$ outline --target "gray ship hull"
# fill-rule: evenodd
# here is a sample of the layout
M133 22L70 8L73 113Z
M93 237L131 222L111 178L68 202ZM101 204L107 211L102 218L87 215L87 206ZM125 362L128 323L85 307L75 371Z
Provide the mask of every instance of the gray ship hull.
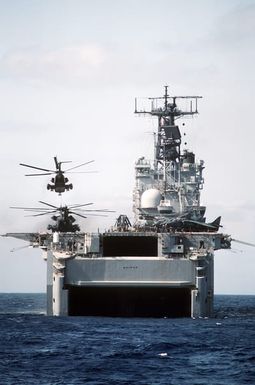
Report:
M63 235L48 253L48 314L59 315L119 316L152 317L206 317L212 315L214 286L213 277L213 264L214 250L223 247L225 238L222 234L214 233L155 233L151 234L130 232L124 233L85 234L84 241L78 250L65 250L64 243L70 248L70 242ZM150 246L156 241L157 256L152 247L148 256L134 254L144 254L144 248L139 248L139 237L142 244L147 241ZM124 245L130 244L128 252L133 255L121 255L120 251L126 249L121 246L122 241ZM111 248L119 255L108 255ZM136 247L132 248L132 240Z
M87 204L59 207L41 201L47 208L23 208L26 210L39 211L35 216L56 213L52 218L56 224L47 226L53 233L8 235L29 240L34 247L40 247L46 252L47 266L47 282L48 314L57 316L72 315L110 316L203 317L211 316L213 311L214 277L214 250L230 248L231 244L230 236L218 233L220 226L221 216L217 217L213 222L207 223L205 215L206 207L200 204L200 195L204 182L203 174L204 164L203 160L197 161L194 153L186 148L181 149L182 135L176 119L197 115L198 96L169 96L167 85L163 96L148 99L149 104L145 107L135 103L135 113L148 115L157 119L158 129L154 136L154 160L149 160L141 156L135 164L135 184L133 192L133 203L134 221L133 226L126 215L119 215L114 226L106 233L78 233L79 226L75 222L73 215L86 218ZM98 209L106 214L111 211Z

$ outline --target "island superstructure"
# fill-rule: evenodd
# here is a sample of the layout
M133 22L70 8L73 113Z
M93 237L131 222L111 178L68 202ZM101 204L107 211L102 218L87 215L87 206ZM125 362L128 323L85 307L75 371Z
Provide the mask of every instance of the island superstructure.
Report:
M163 97L149 98L150 109L140 108L137 100L135 106L135 114L148 114L157 120L158 127L154 137L154 157L152 161L140 157L135 164L135 186L133 192L133 203L134 219L133 226L126 215L120 215L112 228L102 233L52 231L52 233L18 233L5 235L28 240L32 246L41 248L47 261L47 315L140 316L173 317L207 317L213 315L214 277L214 250L230 248L231 242L230 236L219 232L220 217L207 224L205 217L206 208L200 204L200 195L204 181L203 176L204 162L196 160L195 154L182 146L182 134L177 120L198 114L198 100L201 96L169 96L167 85ZM178 102L184 100L188 108L178 108Z
M161 229L163 224L168 225L173 222L175 227L177 218L187 218L201 222L204 222L205 207L200 205L200 191L203 187L204 180L202 174L204 161L195 162L195 155L192 151L185 150L181 153L181 132L175 120L185 116L192 116L198 113L197 108L197 101L200 96L182 96L169 98L168 89L166 85L164 97L160 98L150 98L151 102L151 109L147 111L143 109L139 110L136 103L135 113L140 114L148 114L157 118L158 122L158 130L155 134L154 151L154 161L152 165L143 157L138 160L135 165L136 177L136 186L134 192L134 202L135 224L139 227L143 227L150 224L155 225L157 222ZM177 108L177 99L184 99L190 102L188 111L183 111Z

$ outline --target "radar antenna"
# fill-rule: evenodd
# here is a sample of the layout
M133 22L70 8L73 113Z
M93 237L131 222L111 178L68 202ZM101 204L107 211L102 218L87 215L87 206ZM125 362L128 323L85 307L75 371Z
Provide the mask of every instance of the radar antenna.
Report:
M182 135L179 127L176 122L177 119L191 117L198 114L198 100L203 96L169 96L169 87L166 85L162 96L139 99L135 99L135 114L142 115L149 115L158 119L158 128L155 135L154 148L154 164L153 168L143 160L139 160L136 165L136 173L137 185L134 197L134 208L137 222L144 217L144 210L148 202L141 201L143 192L152 187L159 191L160 195L157 200L154 216L167 214L174 217L178 217L184 213L189 213L194 220L204 220L203 216L206 208L200 207L200 191L202 188L203 180L202 176L203 162L196 163L194 153L185 149L181 152ZM151 194L157 193L152 191ZM148 215L152 213L147 212Z
M158 117L158 132L156 144L156 159L158 162L169 161L177 161L180 157L181 134L179 128L175 123L175 120L184 116L192 116L198 113L197 104L197 100L203 96L170 96L168 93L168 87L166 84L164 95L160 97L153 97L147 98L150 102L150 109L144 108L138 108L137 97L135 103L135 114L147 114ZM185 99L190 102L187 110L177 108L176 101L179 99Z

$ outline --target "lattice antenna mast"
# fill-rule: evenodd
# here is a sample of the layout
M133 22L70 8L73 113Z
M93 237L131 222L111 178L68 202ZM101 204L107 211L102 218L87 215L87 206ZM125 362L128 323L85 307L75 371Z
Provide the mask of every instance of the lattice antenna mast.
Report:
M198 113L197 105L198 103L198 99L202 96L170 96L168 93L168 86L165 86L164 95L160 97L147 98L147 105L149 104L151 108L140 108L138 105L138 99L135 100L135 114L148 114L158 118L158 130L155 145L155 161L159 173L163 174L164 188L165 192L174 188L177 189L180 187L180 158L181 154L180 150L181 142L181 134L178 125L175 124L176 119L186 116L192 116ZM179 109L177 106L177 99L185 99L187 108L185 109Z
M135 99L135 114L147 114L158 117L158 134L156 144L157 149L156 156L157 161L161 162L162 160L171 161L176 161L180 156L181 135L178 126L175 125L175 120L183 116L192 116L198 113L197 104L198 99L203 97L199 96L170 96L168 93L168 86L165 86L165 94L161 97L157 97L147 98L150 102L151 107L150 110L138 107L138 98ZM189 108L185 111L178 108L176 102L179 99L187 99L189 102Z

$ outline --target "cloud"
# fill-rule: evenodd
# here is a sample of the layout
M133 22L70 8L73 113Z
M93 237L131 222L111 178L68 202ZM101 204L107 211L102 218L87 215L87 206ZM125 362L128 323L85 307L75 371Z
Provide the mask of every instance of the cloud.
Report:
M159 41L155 45L159 67L164 73L164 67L168 66L174 78L183 76L187 79L192 76L196 83L202 80L214 86L214 82L222 73L224 78L234 72L234 77L241 76L242 68L253 73L253 61L255 50L254 51L255 37L254 29L255 11L255 4L239 4L241 5L231 7L228 12L219 17L215 21L208 25L208 28L191 40L189 37L175 41L168 37Z
M88 43L67 46L57 49L46 50L41 47L30 47L8 52L0 59L0 70L2 78L26 80L26 84L42 84L42 83L65 86L101 87L110 85L115 87L121 85L139 85L144 86L148 84L148 78L151 84L160 84L165 82L168 77L189 80L192 75L197 72L201 76L215 71L215 67L203 62L198 51L191 58L190 51L185 48L181 49L178 45L169 47L167 42L158 44L150 43L142 45L133 42L132 44L110 44Z
M123 49L123 47L116 45L104 45L96 43L83 44L67 46L53 50L45 50L40 47L32 47L6 53L0 60L0 69L2 76L13 79L24 79L28 82L31 81L35 84L48 83L64 86L76 86L83 85L97 87L107 85L126 84L130 80L135 82L139 77L136 69L141 67L141 61L146 62L146 54L143 55L140 51L136 52L136 48Z
M87 79L91 76L91 72L95 72L101 69L105 62L106 58L106 52L100 45L89 43L91 44L87 44L72 46L68 46L54 50L45 50L33 47L19 50L15 52L9 52L4 55L0 61L0 69L8 76L14 76L24 78L36 78L52 80L55 79L56 81L60 80L79 77Z
M255 4L251 4L247 6L241 6L237 7L234 11L222 18L221 24L221 28L220 32L224 33L224 36L227 42L232 42L232 44L242 43L246 41L250 41L250 40L254 41L255 37L254 32Z
M59 49L46 50L39 47L30 47L6 53L0 60L0 71L3 77L10 79L21 79L26 81L26 84L39 84L46 83L55 84L63 86L91 86L95 87L109 85L114 86L147 83L147 78L159 77L150 69L151 57L154 53L147 47L142 48L134 44L127 46L116 44L83 43L85 44L65 46Z
M237 52L240 56L240 51L249 50L251 51L251 47L255 42L254 26L255 12L255 4L249 4L247 5L240 5L236 7L218 19L217 23L214 24L210 37L203 43L208 44L208 48L214 48L214 49L224 53L231 52Z
M252 60L247 60L246 55L253 56L252 43L254 41L253 24L255 13L255 6L251 4L232 7L229 12L219 18L200 34L196 34L194 39L187 39L180 35L178 39L176 35L164 35L157 39L146 41L141 45L139 41L109 42L102 41L84 42L80 44L63 46L57 49L46 49L41 46L30 47L8 52L0 59L0 73L8 78L25 80L26 84L53 85L64 87L96 88L109 86L114 87L124 86L147 87L149 80L150 86L167 83L170 79L174 79L178 86L196 90L202 87L210 89L215 87L216 82L227 82L233 84L234 80L241 78L248 73L253 73Z

